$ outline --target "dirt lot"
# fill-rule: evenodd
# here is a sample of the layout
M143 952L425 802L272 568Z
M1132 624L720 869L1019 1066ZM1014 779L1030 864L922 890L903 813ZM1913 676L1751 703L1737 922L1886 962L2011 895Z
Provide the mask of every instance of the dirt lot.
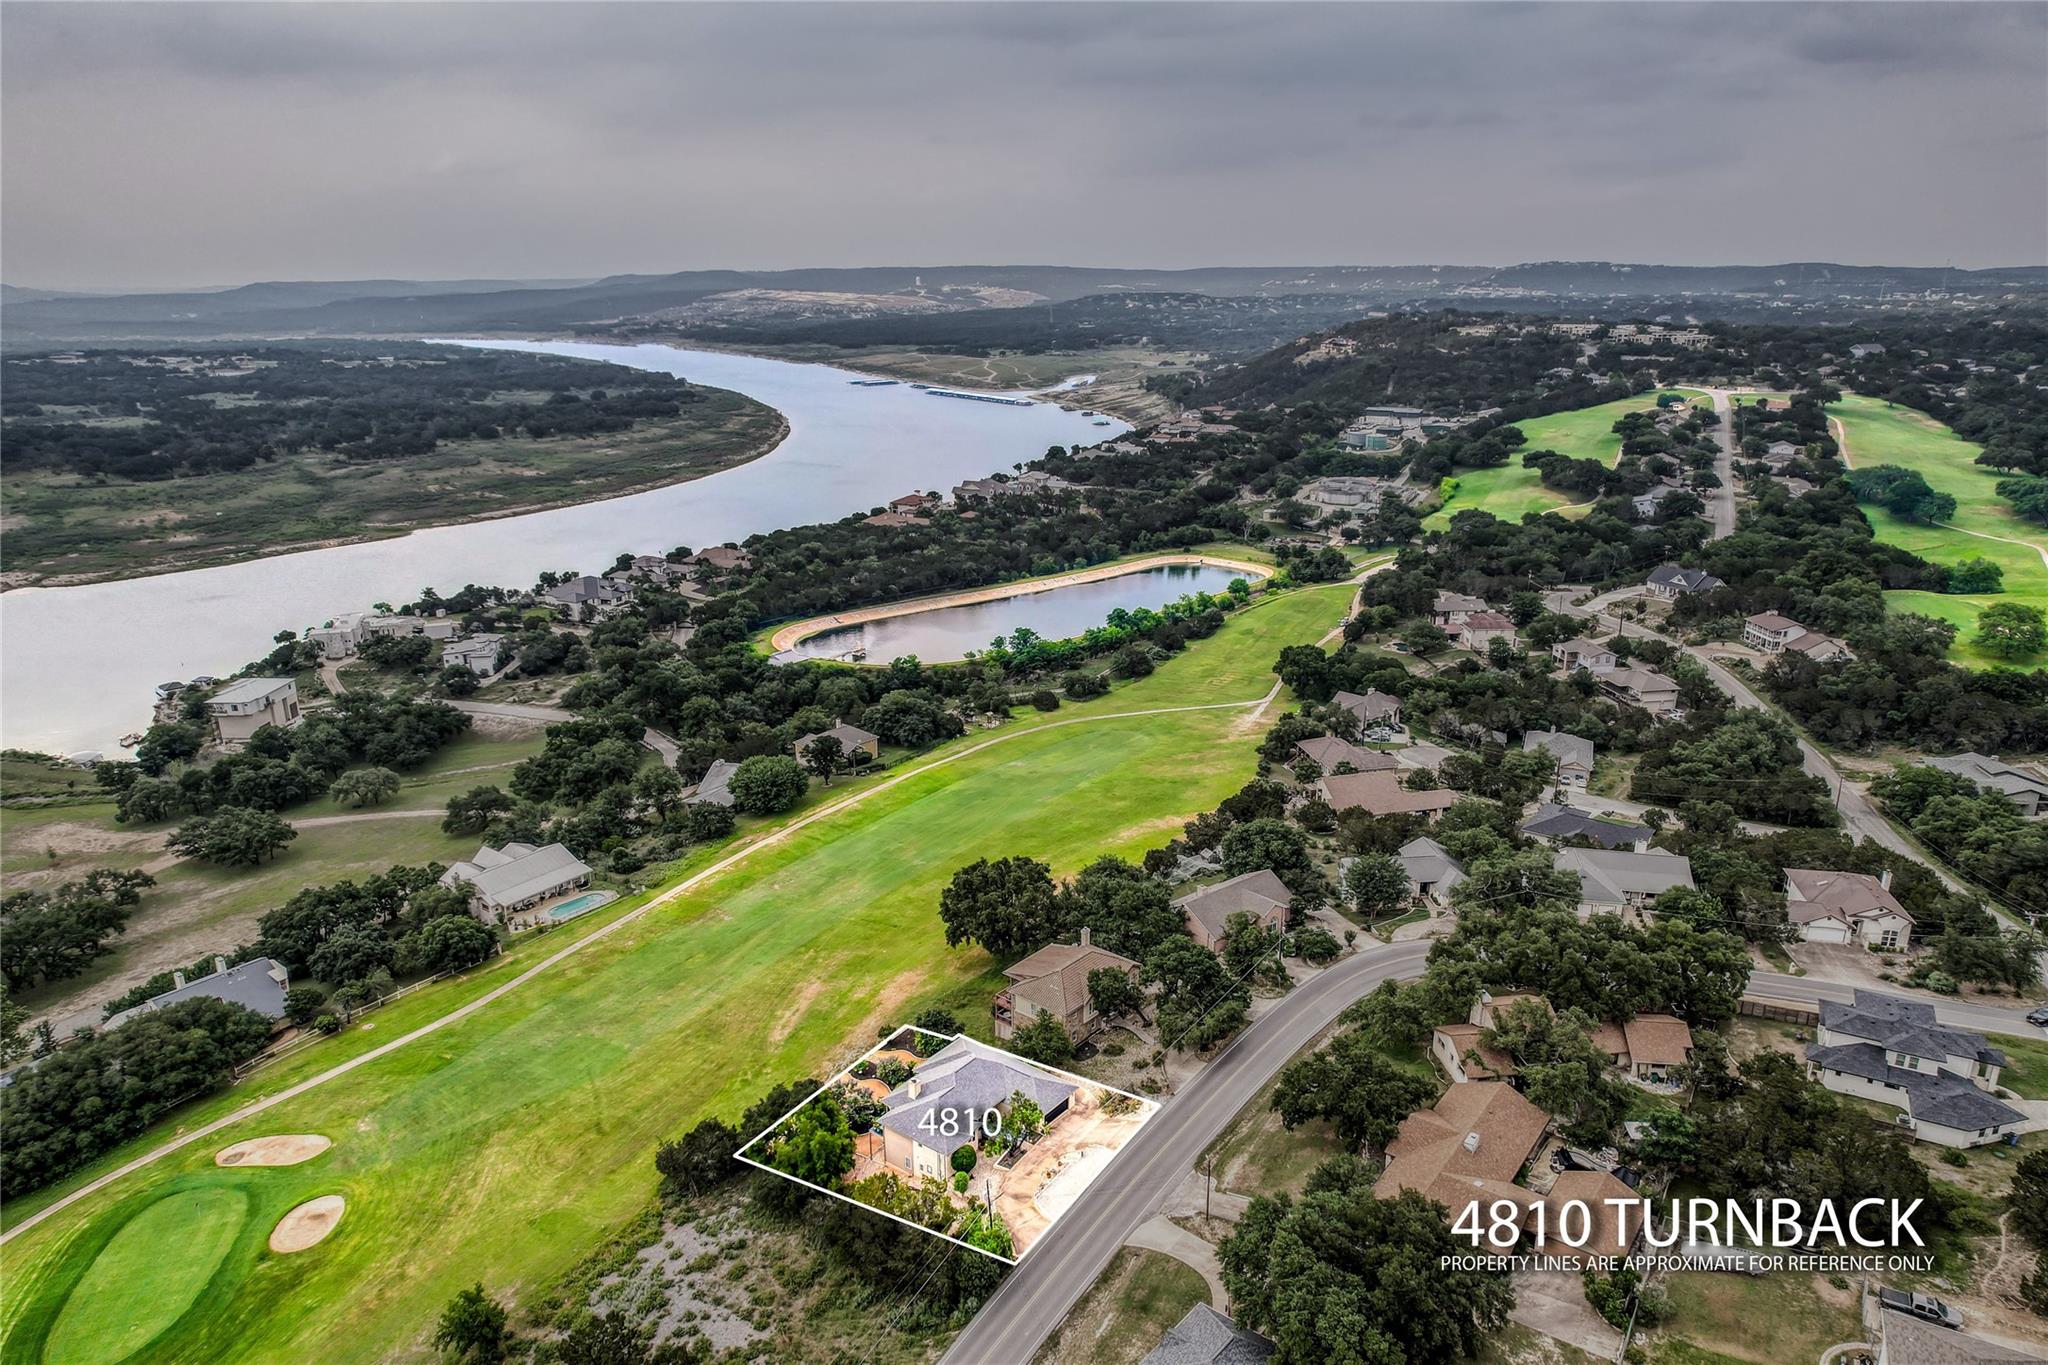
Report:
M1149 1103L1133 1114L1113 1115L1102 1110L1097 1091L1085 1090L1074 1100L1068 1112L1052 1123L1015 1166L1001 1173L994 1209L1010 1229L1020 1257L1103 1169L1157 1108Z

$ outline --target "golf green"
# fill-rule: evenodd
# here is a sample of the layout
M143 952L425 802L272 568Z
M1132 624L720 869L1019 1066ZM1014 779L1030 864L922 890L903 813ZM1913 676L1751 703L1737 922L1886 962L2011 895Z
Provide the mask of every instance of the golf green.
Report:
M229 1187L187 1189L152 1203L121 1226L93 1260L67 1298L45 1345L43 1359L53 1365L113 1365L145 1346L183 1315L212 1279L247 1220L249 1200L241 1189Z

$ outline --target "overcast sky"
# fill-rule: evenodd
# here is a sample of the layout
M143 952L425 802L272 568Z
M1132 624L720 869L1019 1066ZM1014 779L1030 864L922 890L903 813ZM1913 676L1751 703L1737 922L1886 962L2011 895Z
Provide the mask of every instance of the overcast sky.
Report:
M7 3L0 15L0 274L10 284L61 288L198 286L267 279L574 277L712 267L980 263L1106 265L1496 263L1565 258L1677 263L1830 261L1981 266L2048 263L2048 6L1952 5L883 5Z

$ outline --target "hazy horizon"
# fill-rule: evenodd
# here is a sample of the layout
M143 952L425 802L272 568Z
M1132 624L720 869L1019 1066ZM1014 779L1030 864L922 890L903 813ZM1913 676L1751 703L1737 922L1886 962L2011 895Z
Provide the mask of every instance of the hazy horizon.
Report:
M2016 267L2048 263L2048 7L2036 5L1096 5L26 4L0 6L0 279L22 288L106 292L216 289L263 281L570 279L692 270L1041 263L1121 269L1601 260L1650 264Z

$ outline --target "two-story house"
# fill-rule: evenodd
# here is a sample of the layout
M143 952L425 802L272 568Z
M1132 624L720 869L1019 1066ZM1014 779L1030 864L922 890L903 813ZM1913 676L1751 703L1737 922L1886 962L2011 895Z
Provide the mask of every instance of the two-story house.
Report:
M287 678L248 678L233 683L207 700L206 707L220 744L231 748L245 745L258 729L268 724L286 728L295 727L302 718L294 679Z
M1090 929L1082 927L1077 944L1051 944L1018 961L1003 972L1010 984L996 994L992 1009L995 1037L1000 1041L1011 1038L1019 1027L1030 1025L1040 1014L1060 1018L1072 1040L1080 1043L1101 1028L1101 1018L1092 1005L1088 985L1091 974L1106 969L1124 973L1135 983L1140 973L1140 963L1093 945Z
M1789 868L1785 870L1788 919L1805 942L1858 943L1874 948L1904 952L1909 947L1914 921L1892 893L1889 869L1877 876L1841 871Z
M1919 1139L1959 1148L1988 1145L2019 1129L2026 1116L1991 1096L2006 1057L1978 1034L1941 1025L1931 1004L1859 989L1851 1003L1822 1002L1816 1043L1806 1049L1810 1075L1828 1089L1904 1110L1901 1122Z

